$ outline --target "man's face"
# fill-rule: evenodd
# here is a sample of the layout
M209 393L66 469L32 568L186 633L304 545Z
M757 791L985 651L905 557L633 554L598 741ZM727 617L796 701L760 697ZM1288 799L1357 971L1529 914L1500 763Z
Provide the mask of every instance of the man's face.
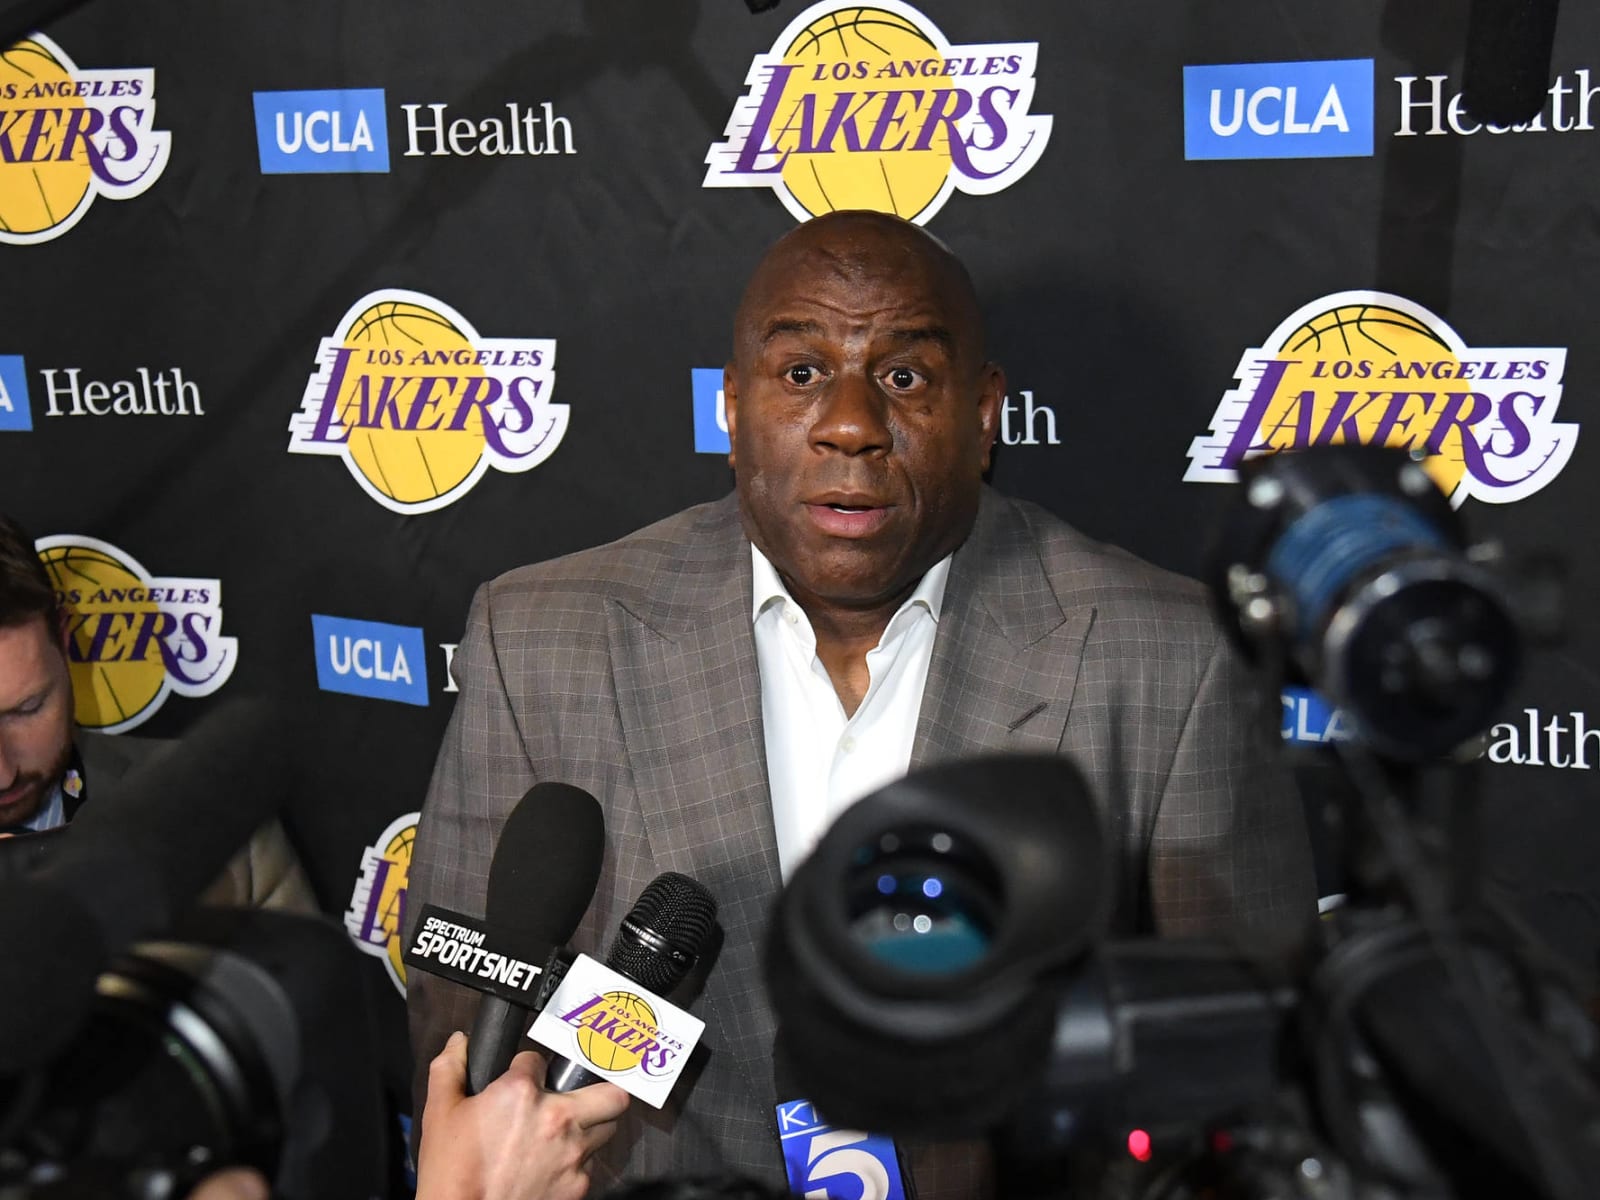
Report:
M25 822L39 810L70 761L73 715L73 699L67 660L58 627L41 615L18 625L0 626L0 826Z
M873 609L900 602L928 568L963 542L974 520L1004 390L1004 374L982 360L978 313L968 284L920 231L884 220L845 215L813 222L785 238L759 267L739 311L734 360L725 372L724 391L736 484L746 531L806 608Z

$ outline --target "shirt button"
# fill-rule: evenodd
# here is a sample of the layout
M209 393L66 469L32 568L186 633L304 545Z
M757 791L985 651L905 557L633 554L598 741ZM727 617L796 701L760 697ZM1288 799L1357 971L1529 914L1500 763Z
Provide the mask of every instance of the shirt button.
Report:
M851 736L846 735L841 742L841 748L843 752L848 753L853 752L856 746L855 739Z
M785 614L785 619L790 625L794 625L798 624L798 615L791 609L786 609Z

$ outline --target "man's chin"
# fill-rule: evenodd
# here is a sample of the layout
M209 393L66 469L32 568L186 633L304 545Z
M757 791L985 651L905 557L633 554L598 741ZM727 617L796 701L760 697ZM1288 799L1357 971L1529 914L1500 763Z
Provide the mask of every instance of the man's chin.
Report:
M35 780L5 793L0 793L0 826L14 826L23 824L36 816L42 805L45 788Z

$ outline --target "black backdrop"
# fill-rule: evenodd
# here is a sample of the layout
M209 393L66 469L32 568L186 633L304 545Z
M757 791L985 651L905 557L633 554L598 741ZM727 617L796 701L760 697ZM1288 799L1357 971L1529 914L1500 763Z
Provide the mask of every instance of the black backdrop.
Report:
M283 748L308 768L286 816L325 906L367 939L381 973L416 812L451 703L445 664L476 584L506 569L604 541L730 486L723 459L696 451L693 370L721 366L739 285L763 248L797 219L770 186L705 187L708 151L726 141L758 56L785 52L800 5L752 17L739 2L392 5L361 0L252 4L88 3L0 58L0 504L45 539L62 578L84 587L79 689L110 688L140 734L175 736L204 708L206 687L264 690L312 720L307 743ZM972 266L1013 403L994 482L1159 563L1194 575L1229 486L1185 480L1191 442L1208 434L1225 393L1256 386L1240 361L1304 306L1400 309L1436 358L1545 362L1544 380L1453 385L1503 397L1529 426L1529 453L1549 459L1520 500L1464 498L1460 513L1473 530L1562 555L1571 572L1569 638L1535 654L1483 761L1490 871L1552 941L1594 967L1600 737L1576 738L1597 725L1597 567L1590 540L1598 487L1580 431L1599 375L1591 293L1599 242L1600 14L1564 5L1545 110L1529 129L1493 132L1448 105L1461 86L1466 4L1071 2L925 0L915 8L815 5L815 64L869 62L871 78L826 87L918 91L886 138L918 131L929 107L987 95L1008 135L1035 137L987 191L957 189L922 219ZM336 353L345 322L354 363L375 347L486 347L418 419L449 426L466 376L482 369L531 406L503 417L508 431L567 408L566 432L533 470L491 470L431 511L398 512L377 501L338 458L289 452L291 420ZM863 98L855 151L844 128L807 160L797 89L768 128L827 189L913 179L943 147L938 130L919 161L872 153L881 96ZM1263 87L1256 132L1206 136L1210 90L1222 125ZM920 36L936 75L888 79L879 72ZM445 438L384 429L369 444L381 461ZM403 1057L399 993L379 976L396 1072ZM1185 67L1280 63L1263 71L1196 74L1186 143ZM1484 421L1471 434L1497 454L1517 448L1517 428ZM956 129L979 151L1001 136L997 123L971 118ZM162 674L211 680L149 704ZM1338 121L1326 113L1321 60L1337 62ZM1317 354L1357 362L1365 352L1329 335ZM444 459L459 460L478 411L470 405ZM164 593L93 594L139 583L133 559ZM312 614L400 628L318 626ZM361 89L341 101L276 94ZM29 86L76 79L68 99ZM116 723L103 696L86 723ZM151 639L125 637L154 610Z

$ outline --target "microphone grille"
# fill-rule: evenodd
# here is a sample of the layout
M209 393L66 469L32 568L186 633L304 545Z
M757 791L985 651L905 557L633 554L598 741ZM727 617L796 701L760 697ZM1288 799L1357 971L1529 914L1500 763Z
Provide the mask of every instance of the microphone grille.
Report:
M708 943L716 921L717 902L708 889L693 878L676 872L666 872L655 878L638 897L610 948L606 964L663 996L682 981Z

